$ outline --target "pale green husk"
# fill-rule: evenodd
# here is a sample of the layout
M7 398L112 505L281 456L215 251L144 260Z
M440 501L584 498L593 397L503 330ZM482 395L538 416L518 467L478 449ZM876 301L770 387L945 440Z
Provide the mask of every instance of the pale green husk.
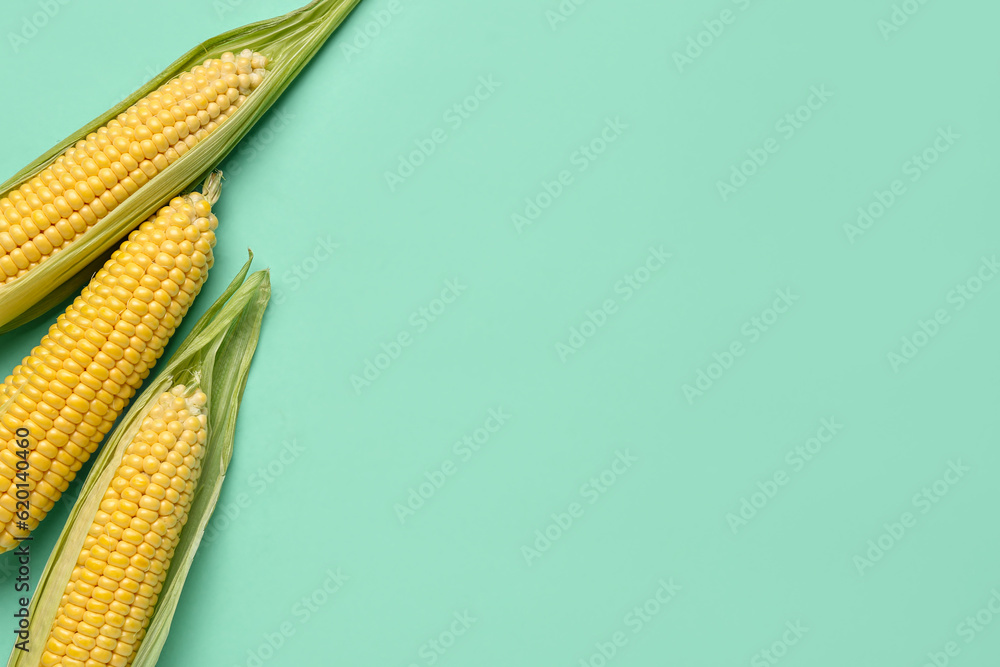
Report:
M237 52L248 48L268 56L268 72L263 82L225 123L146 184L67 249L56 254L21 278L0 287L0 334L52 309L89 280L88 268L126 235L176 195L202 180L221 162L271 106L360 0L316 0L307 6L281 17L256 23L221 34L192 49L151 81L117 106L62 141L0 186L0 195L4 195L39 173L68 148L109 122L136 102L181 73L228 51ZM68 282L72 288L59 293L59 288Z
M247 277L250 265L249 261L223 295L199 321L155 380L151 381L104 445L92 468L40 578L30 606L30 651L13 650L7 667L37 667L60 602L94 516L119 464L124 451L138 431L144 417L160 395L175 385L198 386L208 395L208 439L202 473L196 489L187 523L183 529L150 625L133 662L133 667L154 667L167 637L180 594L195 554L218 499L232 453L236 419L271 290L268 271L259 271Z

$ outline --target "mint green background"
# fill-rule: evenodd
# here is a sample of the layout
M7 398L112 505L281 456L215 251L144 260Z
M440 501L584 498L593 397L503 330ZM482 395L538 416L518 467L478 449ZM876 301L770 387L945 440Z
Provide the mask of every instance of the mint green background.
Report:
M390 3L365 0L246 141L257 148L229 159L216 268L193 313L203 313L244 261L249 246L273 273L275 293L240 415L236 453L219 507L240 515L227 524L218 516L192 570L161 665L240 665L286 622L296 632L262 665L431 665L424 646L467 609L477 621L434 665L579 665L621 630L628 638L610 665L774 665L759 655L797 621L809 630L779 661L781 665L921 665L954 640L960 667L992 666L1000 649L1000 618L969 638L957 626L985 606L999 583L997 509L1000 281L992 281L959 312L948 294L1000 248L995 218L999 7L991 2L929 2L886 40L876 24L891 17L892 2L795 3L784 1L669 3L591 0L553 30L545 16L558 0L481 3L400 1L402 9L367 47L350 55L344 47ZM1 174L9 174L118 100L194 44L226 29L294 9L299 0L173 0L168 18L160 3L70 1L16 54L7 35L39 8L34 0L7 0L0 18ZM629 129L520 235L510 217L571 163L573 152L619 116ZM896 178L906 181L907 193L853 245L842 228ZM738 193L723 202L715 184L771 136L781 147ZM894 371L887 356L941 307L952 318L913 360ZM620 309L564 364L555 345L609 297ZM449 138L393 193L383 174L440 126ZM573 502L583 502L583 516L530 566L520 550ZM736 20L682 73L671 56L725 8ZM860 573L853 559L907 510L917 522L875 566ZM458 471L402 525L393 507L450 458ZM736 340L747 352L692 405L681 390ZM735 535L725 518L779 470L791 480ZM903 174L904 164L949 126L961 139L915 184ZM414 341L371 386L357 393L349 380L403 331ZM613 287L660 244L673 258L628 302ZM500 406L512 417L468 463L451 446ZM770 304L777 289L791 289L800 300L752 345L740 328ZM596 504L582 500L580 486L611 464L620 449L639 459ZM832 416L845 428L798 473L784 457ZM792 138L785 140L774 125L824 84L834 95ZM458 130L445 123L444 112L474 92L482 75L503 84ZM421 334L408 320L453 278L466 292ZM638 634L625 615L655 593L662 577L683 588ZM971 470L924 515L911 499L959 460ZM0 368L12 368L49 326L40 322L0 339ZM350 580L304 623L293 607L339 568ZM33 567L39 572L66 513L63 508L40 529ZM339 247L299 285L292 273L329 238ZM0 618L15 610L8 558L0 559ZM287 440L304 449L289 465L276 463ZM270 464L283 473L264 485L255 474Z

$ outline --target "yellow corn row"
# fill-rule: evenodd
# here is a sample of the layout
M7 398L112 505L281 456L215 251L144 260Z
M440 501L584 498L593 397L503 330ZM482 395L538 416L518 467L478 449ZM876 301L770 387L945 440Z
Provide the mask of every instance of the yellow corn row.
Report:
M266 72L266 57L246 49L238 57L229 51L218 59L212 59L165 84L67 151L35 177L0 198L0 285L15 281L58 252L70 246L118 206L200 141L204 140L242 105L250 93L260 85Z
M155 364L203 284L212 265L217 221L210 208L218 198L219 174L206 182L206 192L176 198L133 232L34 349L0 386L0 553L10 550L44 518L97 447ZM29 432L28 468L18 477L18 445L14 435L21 428ZM15 480L23 483L26 471L31 482L28 517L15 499Z
M146 415L136 435L125 451L95 516L65 590L52 628L45 642L40 665L46 667L128 667L146 631L168 571L182 528L186 522L207 441L207 417L202 413L208 399L204 392L179 385L162 394Z

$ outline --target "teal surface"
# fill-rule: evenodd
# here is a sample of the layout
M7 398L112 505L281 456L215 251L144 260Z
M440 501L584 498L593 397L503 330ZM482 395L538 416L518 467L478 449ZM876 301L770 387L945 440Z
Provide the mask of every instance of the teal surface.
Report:
M994 665L1000 650L999 448L1000 235L996 207L1000 6L992 2L727 0L681 3L546 0L494 2L365 0L226 164L216 268L192 313L202 314L254 249L257 268L272 268L275 293L243 403L234 458L215 518L192 568L161 666L367 665L768 666ZM0 19L0 174L7 175L104 110L198 42L227 29L294 9L300 0L175 0L165 3L6 0ZM49 326L41 321L0 339L0 369L11 369ZM11 627L15 602L10 555L0 558L0 615ZM36 574L66 515L65 507L46 521L36 544ZM12 42L46 5L56 9L30 39Z

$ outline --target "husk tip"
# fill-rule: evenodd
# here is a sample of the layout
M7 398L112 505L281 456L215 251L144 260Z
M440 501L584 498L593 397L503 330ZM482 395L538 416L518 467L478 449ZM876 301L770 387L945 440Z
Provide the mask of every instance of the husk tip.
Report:
M216 170L207 177L203 186L202 193L211 205L215 205L220 197L221 193L221 186L223 178L223 174L221 170Z

